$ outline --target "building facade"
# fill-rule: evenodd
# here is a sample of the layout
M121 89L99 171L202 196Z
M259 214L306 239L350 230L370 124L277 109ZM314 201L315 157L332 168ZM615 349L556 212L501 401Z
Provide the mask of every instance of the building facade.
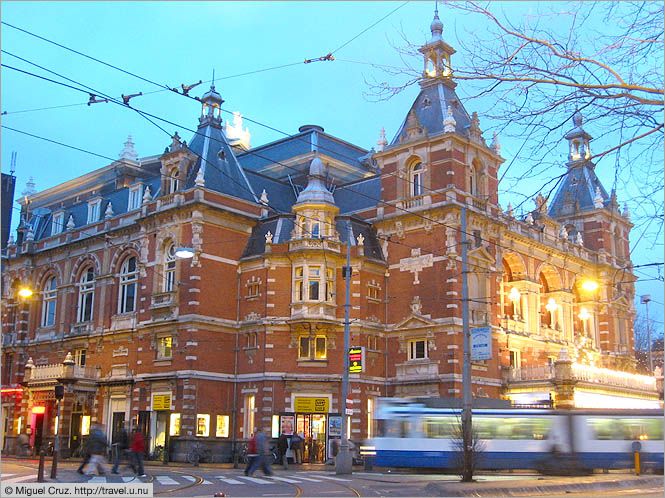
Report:
M8 248L3 276L2 410L5 451L13 452L18 435L27 431L35 447L54 436L57 425L67 453L75 450L93 422L106 424L110 436L129 421L148 437L150 450L166 445L172 458L182 461L193 442L208 444L218 460L228 460L237 441L248 439L258 426L272 433L304 432L307 461L325 461L340 431L341 413L349 405L348 433L355 442L371 436L377 397L462 397L462 283L468 278L470 328L487 328L491 337L491 358L472 362L473 396L511 399L515 404L563 407L662 406L654 377L636 375L632 333L634 289L629 251L630 217L595 176L582 116L577 112L561 144L570 150L563 180L553 198L535 197L535 208L520 218L499 206L497 175L503 162L497 137L487 146L476 113L469 114L456 94L450 60L455 50L442 40L442 24L435 15L431 40L421 48L425 66L418 95L399 129L389 144L382 131L376 150L363 149L306 124L293 136L252 149L240 115L224 125L221 116L222 98L213 85L202 97L198 129L188 144L176 133L163 153L139 158L129 138L117 162L24 199L16 238ZM341 400L344 351L345 260L350 250L350 344L362 350L363 370L350 375L349 399ZM52 388L59 382L67 386L59 420ZM468 246L468 274L462 274L462 243ZM175 253L186 246L194 257L180 260ZM31 297L18 296L24 286L33 290ZM460 229L464 213L468 229Z

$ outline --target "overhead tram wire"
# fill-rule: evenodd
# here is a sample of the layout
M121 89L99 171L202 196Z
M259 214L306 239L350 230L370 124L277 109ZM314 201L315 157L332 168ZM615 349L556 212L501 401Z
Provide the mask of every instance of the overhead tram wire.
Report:
M148 113L137 108L133 107L128 104L119 102L118 100L83 84L79 84L94 91L96 95L107 97L111 102L127 107L137 112L143 117L161 130L169 136L171 136L170 133L149 119L149 117L171 124L196 134L199 134L198 130L193 130L185 126L183 126L155 115ZM365 197L377 203L381 203L388 206L392 206L404 212L418 217L435 224L461 232L461 228L456 226L451 226L436 220L427 217L423 215L389 203L381 199L375 198L361 192L351 190L352 193ZM89 92L39 75L18 69L8 65L2 64L3 67L6 67L28 75L32 76L85 93ZM284 164L271 158L263 156L249 149L247 152L264 159L301 173L301 172L292 166ZM249 121L254 122L259 125L274 130L287 136L291 136L287 133L259 122L246 118ZM481 239L488 243L507 250L511 249L496 242L481 238ZM243 188L243 190L247 190L245 187L230 177L229 178ZM214 168L221 172L217 166L207 161ZM199 101L197 98L185 95L191 99ZM275 212L279 213L280 211L269 205ZM473 237L474 234L467 232L467 235ZM385 174L392 176L397 174L395 172L390 174ZM431 251L431 254L437 254L437 252ZM399 243L400 244L409 247L407 244ZM389 242L397 243L395 240ZM252 191L247 191L253 195ZM433 192L433 189L427 189ZM447 246L442 249L448 249ZM459 244L456 242L455 246ZM223 109L226 112L230 112ZM326 149L322 147L321 149Z
M138 113L152 124L171 137L169 132L150 119L150 117L173 125L197 134L199 134L198 130L192 130L186 127L151 114L123 103L112 97L108 96L109 101L130 109ZM3 67L7 67L29 75L85 93L86 91L79 88L38 75L2 64ZM210 165L253 196L255 195L243 185L220 169L216 164L212 163L195 152L188 148L192 152L203 161ZM422 218L436 224L461 232L461 228L447 225L437 220L433 220L424 216L400 207L399 209L405 212ZM353 193L364 196L373 201L387 205L392 205L387 202L367 195L360 192L352 191ZM413 249L417 248L404 243L392 240L389 235L382 239L386 240L390 243L401 245ZM273 211L279 214L291 214L286 212L282 212L274 206L267 204ZM428 252L434 255L441 254L440 251L449 249L449 247L445 246L439 250ZM281 163L277 161L276 163L293 169L293 167ZM471 263L467 263L476 267L484 269L484 267ZM269 160L271 159L267 158L255 153L259 157ZM106 96L101 92L97 92L97 95ZM455 243L453 247L457 246L460 243ZM467 235L473 236L474 235L467 232ZM312 217L305 216L303 217L313 219ZM495 245L500 246L498 243L494 242Z

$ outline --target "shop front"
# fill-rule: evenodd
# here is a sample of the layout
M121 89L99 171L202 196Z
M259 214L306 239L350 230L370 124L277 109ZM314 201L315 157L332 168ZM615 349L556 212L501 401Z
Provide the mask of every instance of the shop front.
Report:
M280 414L279 427L279 435L284 434L289 437L289 448L290 440L294 433L298 433L303 440L303 463L324 463L329 455L328 426L330 399L330 395L293 395L293 402L294 412L287 412ZM292 450L288 451L287 456L293 458Z

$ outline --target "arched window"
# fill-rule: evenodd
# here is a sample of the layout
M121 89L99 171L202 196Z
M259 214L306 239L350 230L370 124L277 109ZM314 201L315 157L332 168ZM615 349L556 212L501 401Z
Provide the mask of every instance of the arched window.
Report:
M127 313L134 312L136 308L136 296L138 275L137 266L137 260L135 256L131 256L126 259L121 266L120 275L119 307L118 310L119 313Z
M56 291L57 284L56 277L49 277L46 282L42 294L43 303L42 308L41 327L47 327L55 325L55 320L57 297L57 289Z
M320 222L318 217L314 217L312 218L311 227L311 237L314 238L319 238L321 230L320 229Z
M169 192L167 193L174 193L178 190L179 186L179 172L178 168L173 168L170 172L168 181L169 187Z
M418 162L411 169L411 179L410 177L411 185L411 196L419 196L423 194L423 172L422 163Z
M172 242L167 248L165 252L164 270L163 272L164 276L164 280L163 287L164 292L170 292L174 290L175 276L176 261L175 250L175 246Z
M93 314L94 288L94 270L92 266L83 271L79 283L79 295L77 313L77 322L87 322L92 320Z
M481 180L482 172L482 165L475 159L469 169L469 193L476 197L480 197L482 193L482 184Z

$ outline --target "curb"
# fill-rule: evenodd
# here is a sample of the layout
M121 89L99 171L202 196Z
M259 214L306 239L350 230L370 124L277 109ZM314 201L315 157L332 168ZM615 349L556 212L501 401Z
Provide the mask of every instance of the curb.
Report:
M432 496L472 496L476 497L489 496L532 496L546 494L564 493L574 491L580 492L593 491L601 491L613 489L620 490L627 487L649 487L654 486L663 487L663 478L655 478L620 480L581 483L558 484L535 486L513 487L474 487L462 489L458 486L442 485L438 483L430 483L423 489Z

